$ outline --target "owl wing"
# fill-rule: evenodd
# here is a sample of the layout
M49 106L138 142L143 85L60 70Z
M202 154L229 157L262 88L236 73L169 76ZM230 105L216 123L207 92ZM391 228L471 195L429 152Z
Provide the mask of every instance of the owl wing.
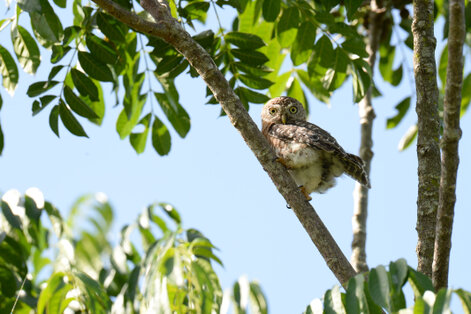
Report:
M269 135L283 141L300 143L305 144L314 149L324 151L331 154L341 161L345 168L345 172L350 176L365 186L370 187L369 181L364 166L364 162L360 157L346 152L329 133L316 125L305 121L297 121L292 124L276 124L271 127L269 131Z

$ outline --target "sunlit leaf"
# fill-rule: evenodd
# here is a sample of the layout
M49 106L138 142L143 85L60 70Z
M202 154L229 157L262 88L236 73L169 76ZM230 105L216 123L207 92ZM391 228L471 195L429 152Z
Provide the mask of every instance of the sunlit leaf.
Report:
M241 61L249 65L254 66L260 66L270 60L262 53L258 51L249 50L237 49L232 49L231 52L233 55Z
M40 58L41 60L39 49L36 42L26 29L16 23L12 25L11 33L11 37L13 42L13 47L19 62L25 72L32 74L36 73L36 71L40 63Z
M314 43L316 36L316 26L310 22L303 22L300 26L297 33L296 38L291 49L291 53L290 55L294 65L296 66L308 61L311 54Z
M145 150L147 139L150 124L151 114L149 113L143 118L139 121L138 125L142 125L145 129L141 132L137 133L131 133L130 136L130 142L133 147L138 154L141 154Z
M15 90L18 83L19 74L18 73L18 69L14 60L10 53L4 47L0 45L0 73L3 78L3 85L10 95L13 95Z

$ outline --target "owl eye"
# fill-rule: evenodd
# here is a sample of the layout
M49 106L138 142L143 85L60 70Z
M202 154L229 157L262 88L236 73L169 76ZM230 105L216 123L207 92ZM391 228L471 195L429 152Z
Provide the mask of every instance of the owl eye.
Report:
M297 107L293 106L289 108L290 113L294 114L297 113L298 110Z
M273 115L277 112L276 108L271 108L270 110L269 108L269 112L272 116Z

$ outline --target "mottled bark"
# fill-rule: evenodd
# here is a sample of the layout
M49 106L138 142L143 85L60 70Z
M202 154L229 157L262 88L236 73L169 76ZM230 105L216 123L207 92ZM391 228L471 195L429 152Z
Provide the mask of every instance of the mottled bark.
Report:
M448 283L449 258L450 254L455 201L456 201L456 183L459 161L458 144L461 137L460 121L461 95L463 76L464 59L463 54L463 46L466 34L465 17L465 5L463 0L449 0L449 9L448 58L444 103L444 119L443 136L441 142L442 150L441 173L435 244L433 267L433 283L437 291L441 288L447 287Z
M141 6L154 17L156 23L153 27L141 27L142 21L134 24L126 22L133 20L127 16L136 15L121 8L114 2L110 0L92 0L97 4L121 21L126 23L138 31L160 37L173 46L181 53L198 72L222 107L233 125L240 133L276 186L296 215L318 249L329 267L341 284L345 285L350 278L356 273L315 211L296 185L284 166L277 162L274 152L255 124L230 86L224 76L219 70L208 53L198 44L190 36L170 14L165 1L147 0L141 0Z
M366 223L368 212L368 195L369 189L356 182L354 193L354 210L352 220L353 237L351 262L354 268L359 272L364 272L368 271L366 259ZM365 161L365 170L370 177L371 162L373 155L372 147L373 143L372 137L373 123L375 116L372 101L372 85L368 90L366 95L359 104L359 110L361 130L361 140L359 152L359 156ZM372 0L370 4L367 51L369 55L368 62L372 70L373 75L382 27L384 12L382 1Z
M430 0L414 0L414 14L412 26L412 30L414 41L414 71L416 83L417 99L416 110L418 118L417 154L418 160L418 181L417 220L418 243L416 248L418 259L418 271L432 277L432 266L435 236L436 216L439 197L440 165L438 95L435 55L436 40L434 36L434 21L433 14L434 2Z

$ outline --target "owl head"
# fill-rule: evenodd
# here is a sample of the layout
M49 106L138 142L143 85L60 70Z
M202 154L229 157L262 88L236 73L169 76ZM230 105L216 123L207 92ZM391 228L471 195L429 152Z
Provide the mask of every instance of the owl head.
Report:
M281 96L270 100L263 107L261 115L262 119L262 123L267 124L290 124L296 121L306 121L306 113L301 103L295 99L290 97L285 96Z

